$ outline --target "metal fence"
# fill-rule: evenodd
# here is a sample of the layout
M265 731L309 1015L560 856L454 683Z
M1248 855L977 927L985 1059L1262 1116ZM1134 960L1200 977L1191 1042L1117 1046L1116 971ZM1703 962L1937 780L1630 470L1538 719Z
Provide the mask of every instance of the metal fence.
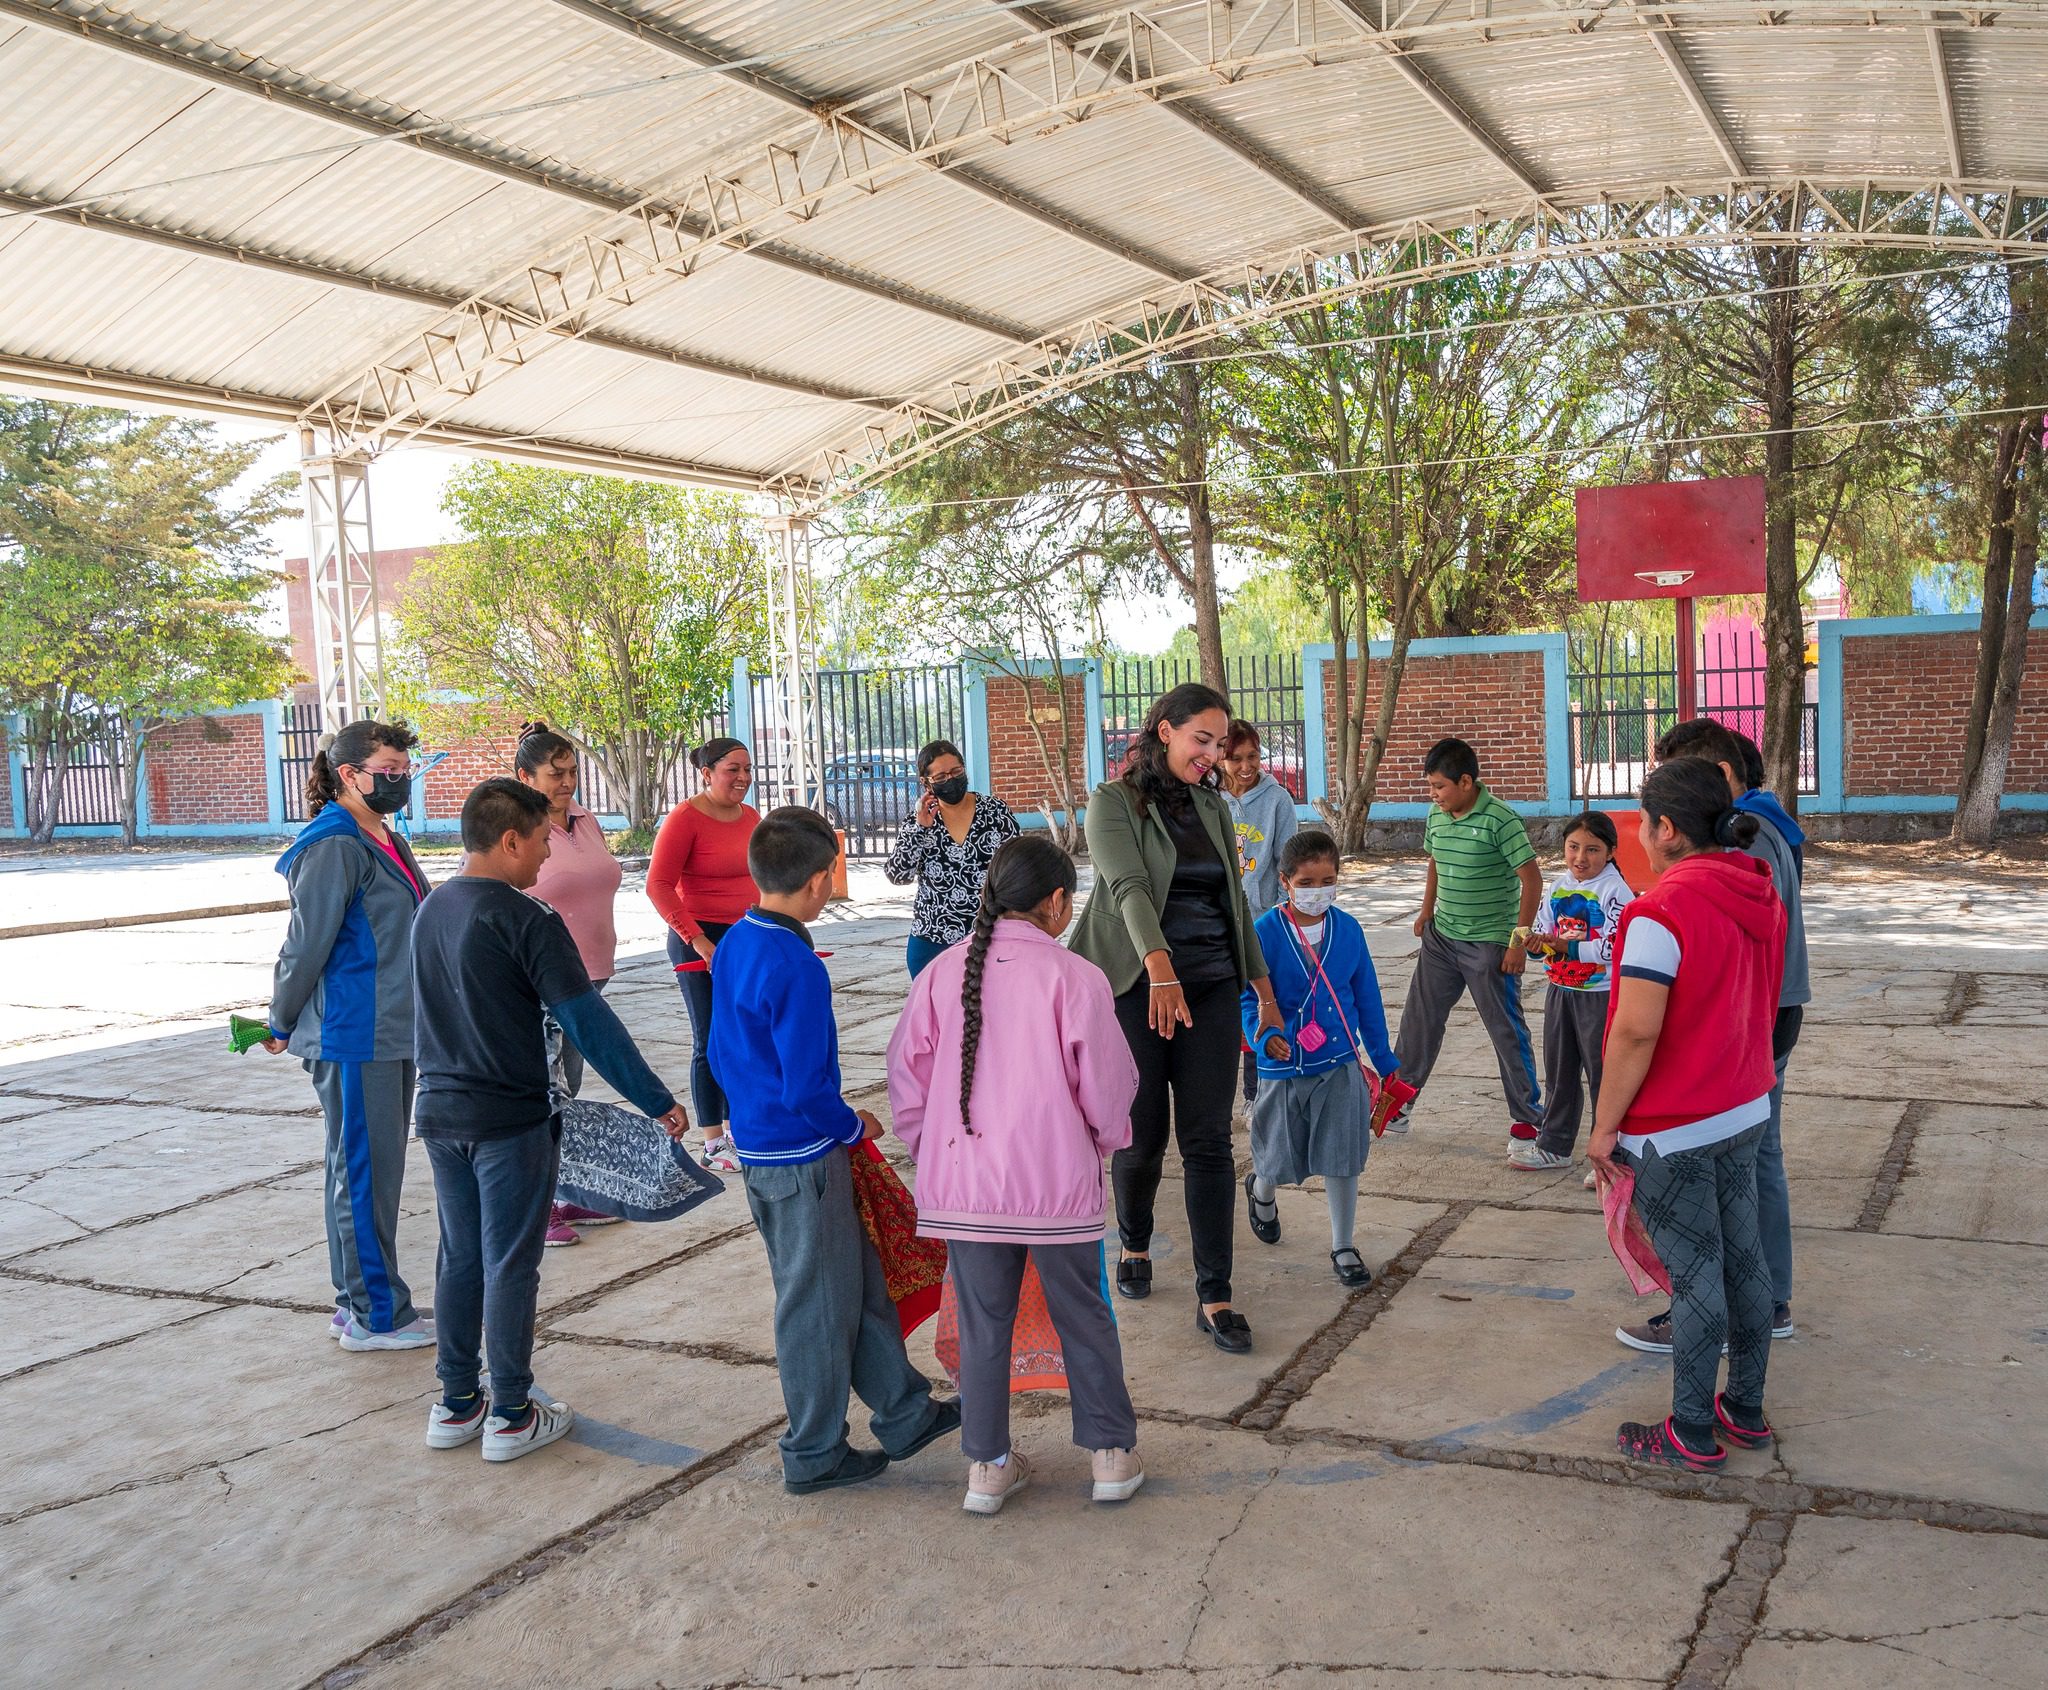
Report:
M278 757L283 817L286 821L301 822L307 819L305 787L323 728L322 710L318 704L287 701L281 706Z
M120 791L125 775L126 753L125 733L118 724L109 724L97 729L91 741L72 747L58 794L56 826L117 826L120 821ZM44 794L28 793L29 813L41 813L47 801L47 786L52 783L46 780ZM24 766L24 782L33 783L36 777L33 763Z
M1668 636L1622 636L1604 642L1572 639L1568 657L1573 798L1584 799L1632 797L1639 789L1657 738L1678 720L1679 682L1675 639ZM1763 735L1765 669L1753 641L1719 630L1702 636L1698 656L1696 709L1761 743ZM1811 795L1818 792L1818 703L1810 697L1802 708L1800 794Z
M1234 714L1252 723L1260 732L1266 769L1300 802L1305 800L1305 737L1301 661L1298 654L1237 656L1225 659L1226 689ZM1154 701L1177 685L1202 679L1198 660L1189 658L1104 660L1102 668L1104 767L1114 775Z

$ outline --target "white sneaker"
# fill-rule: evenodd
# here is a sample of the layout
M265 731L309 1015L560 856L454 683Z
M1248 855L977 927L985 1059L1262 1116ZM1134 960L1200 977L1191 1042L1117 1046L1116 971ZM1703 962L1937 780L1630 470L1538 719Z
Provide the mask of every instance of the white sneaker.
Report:
M1143 1468L1134 1450L1112 1448L1092 1451L1093 1501L1100 1503L1121 1502L1130 1498L1142 1486L1145 1476Z
M708 1170L721 1173L737 1173L741 1169L730 1135L714 1139L706 1138L698 1156L699 1165Z
M531 1412L524 1425L515 1430L508 1421L494 1411L485 1422L482 1454L485 1461L498 1462L514 1460L565 1436L575 1425L574 1411L564 1402L541 1402L537 1397L530 1402Z
M1585 1190L1597 1190L1599 1186L1598 1174L1595 1170L1589 1169L1584 1178L1583 1183Z
M965 1511L991 1516L1000 1511L1009 1497L1027 1486L1030 1476L1029 1467L1023 1456L1013 1447L1004 1463L976 1462L971 1464L967 1491L963 1503Z
M1567 1155L1560 1155L1544 1149L1533 1143L1518 1144L1509 1154L1508 1161L1511 1166L1523 1171L1548 1171L1566 1168L1572 1166L1572 1158Z
M382 1333L369 1331L351 1319L348 1328L339 1334L340 1348L349 1351L409 1350L434 1346L436 1342L435 1330L424 1319L417 1317L404 1327Z
M472 1441L484 1433L490 1401L487 1392L479 1391L475 1402L467 1416L458 1416L441 1402L435 1403L430 1410L429 1422L425 1440L427 1447L435 1449L455 1448Z
M1413 1106L1412 1102L1403 1106L1391 1114L1384 1127L1384 1132L1391 1134L1406 1134L1410 1129Z

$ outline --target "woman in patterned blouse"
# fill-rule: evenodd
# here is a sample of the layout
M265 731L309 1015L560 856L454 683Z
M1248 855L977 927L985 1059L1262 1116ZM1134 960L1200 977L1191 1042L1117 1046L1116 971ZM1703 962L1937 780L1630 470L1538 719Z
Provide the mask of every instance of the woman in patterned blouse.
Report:
M952 742L937 739L921 749L915 763L924 791L914 813L904 824L897 846L884 868L887 878L896 885L917 882L912 931L907 948L907 965L912 980L943 949L967 937L973 925L989 865L1000 845L1019 834L1018 824L1001 800L969 791L964 759Z

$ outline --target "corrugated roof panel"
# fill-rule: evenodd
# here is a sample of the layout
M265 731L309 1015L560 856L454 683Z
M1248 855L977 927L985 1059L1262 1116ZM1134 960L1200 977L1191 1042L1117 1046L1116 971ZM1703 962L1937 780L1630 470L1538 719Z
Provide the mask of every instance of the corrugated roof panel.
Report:
M2043 122L2044 109L2048 109L2048 39L2018 37L1998 40L1991 32L1953 31L1944 33L1944 53L1965 139L1965 170L1972 175L1992 179L2025 179L2048 183L2048 125Z

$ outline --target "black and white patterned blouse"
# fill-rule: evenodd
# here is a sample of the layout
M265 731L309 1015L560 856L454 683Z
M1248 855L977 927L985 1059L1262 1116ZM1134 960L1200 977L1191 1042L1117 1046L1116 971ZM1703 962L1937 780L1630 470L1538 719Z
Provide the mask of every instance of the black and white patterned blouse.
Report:
M1011 812L1001 800L980 794L965 838L955 843L942 818L925 827L917 824L915 814L904 823L898 844L883 869L891 884L918 883L913 915L913 935L938 945L950 945L964 939L972 929L988 868L998 848L1021 831Z

